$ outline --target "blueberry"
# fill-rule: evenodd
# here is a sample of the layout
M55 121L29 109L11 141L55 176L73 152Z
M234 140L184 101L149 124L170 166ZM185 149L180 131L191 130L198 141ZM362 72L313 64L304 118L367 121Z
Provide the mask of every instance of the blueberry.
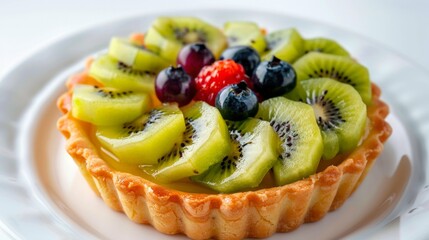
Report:
M181 66L177 67L169 67L161 71L157 76L155 80L155 91L157 96L160 101L165 102L178 102L179 106L183 106L187 104L192 100L196 93L196 85L194 79L189 76L184 70Z
M254 89L262 95L265 99L274 97L282 95L291 91L294 89L297 83L297 78L296 73L292 66L289 63L282 61L274 56L271 61L267 61L261 62L255 70L251 78L254 85Z
M236 84L232 84L225 87L217 94L215 106L216 105L224 119L228 120L237 121L243 120L249 117L255 116L258 110L258 100L254 92L249 88L248 88L246 83L244 80Z
M234 46L229 48L228 48L222 53L220 58L221 60L226 59L231 59L238 63L242 65L245 70L247 76L252 76L253 72L260 62L260 57L256 50L255 51L252 47L246 46Z

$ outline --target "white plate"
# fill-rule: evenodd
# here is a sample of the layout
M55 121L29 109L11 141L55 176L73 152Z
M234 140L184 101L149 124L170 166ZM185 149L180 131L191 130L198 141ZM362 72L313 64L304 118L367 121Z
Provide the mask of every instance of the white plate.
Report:
M64 150L64 139L56 129L56 121L60 114L55 105L56 98L65 90L64 84L66 77L82 68L85 57L107 47L110 37L145 30L157 15L173 15L173 13L165 13L131 17L81 31L53 43L41 49L3 76L0 86L0 193L2 201L0 205L0 227L13 237L31 239L38 237L45 239L74 238L83 239L183 239L183 236L167 236L159 233L149 226L136 224L128 220L125 215L109 209L89 188ZM314 22L266 12L233 10L199 10L180 14L200 17L219 26L228 20L252 20L270 30L296 26L305 37L322 36L333 38L341 43L362 63L369 68L372 80L381 86L383 93L382 97L391 105L391 113L388 120L395 131L385 146L385 150L362 185L340 209L329 214L319 222L305 225L292 233L275 234L271 239L310 239L331 239L343 237L354 238L385 236L407 239L411 236L419 237L429 234L423 225L429 218L424 212L429 205L424 188L428 171L426 163L429 131L429 110L427 106L426 93L429 88L429 74L379 46L348 32ZM408 213L413 204L418 207Z

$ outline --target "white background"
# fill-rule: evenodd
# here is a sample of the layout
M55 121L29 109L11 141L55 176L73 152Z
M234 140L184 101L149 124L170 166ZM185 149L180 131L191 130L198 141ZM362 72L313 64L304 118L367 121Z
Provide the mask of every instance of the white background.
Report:
M379 45L395 52L416 65L429 70L429 0L360 0L356 1L338 0L323 1L319 0L284 1L278 0L265 1L247 0L219 0L215 1L201 0L168 1L164 0L147 1L143 0L130 0L110 2L98 0L94 1L86 1L82 0L66 1L43 0L35 1L13 0L0 0L0 76L38 48L67 34L104 22L127 16L165 10L178 9L219 8L257 9L283 13L332 25L358 34L379 43ZM0 231L0 240L6 237ZM28 80L31 81L31 75Z
M429 70L429 0L362 0L356 1L334 0L325 1L313 0L290 1L272 0L259 1L255 0L219 0L215 1L201 0L168 1L162 0L148 1L144 0L104 1L99 0L93 1L76 0L68 1L41 0L37 1L10 0L0 0L0 75L40 46L64 35L96 24L130 15L172 9L222 8L259 9L283 13L329 24L361 35L377 42L381 45L398 53L408 60Z

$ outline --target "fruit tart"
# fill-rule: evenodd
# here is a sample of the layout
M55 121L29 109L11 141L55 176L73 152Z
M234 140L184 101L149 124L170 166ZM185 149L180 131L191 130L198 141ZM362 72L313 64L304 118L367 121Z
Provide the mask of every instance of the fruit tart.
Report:
M364 179L391 133L391 129L385 119L389 111L387 105L380 100L380 89L370 81L368 70L355 59L338 42L325 38L304 39L295 28L268 32L253 22L228 22L220 29L200 19L189 17L158 17L144 34L136 33L127 38L116 37L112 39L107 53L90 58L84 71L73 76L67 82L68 91L58 99L58 106L64 115L58 120L58 128L66 138L66 148L90 186L111 209L124 212L133 222L153 225L158 231L168 234L183 234L194 239L239 239L247 237L265 238L276 232L292 231L304 223L317 221L343 204Z

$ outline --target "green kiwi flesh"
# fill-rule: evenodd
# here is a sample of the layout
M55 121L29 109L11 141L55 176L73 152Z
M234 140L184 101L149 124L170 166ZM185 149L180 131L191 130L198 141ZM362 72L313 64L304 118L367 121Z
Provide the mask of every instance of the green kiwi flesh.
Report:
M221 30L197 18L189 17L158 17L153 23L145 35L145 46L149 49L160 54L161 57L168 59L171 63L175 63L179 52L184 45L197 42L202 42L208 47L216 58L218 58L222 52L227 46L227 41L226 37Z
M266 42L265 37L260 28L256 23L251 22L237 21L229 22L224 24L224 32L227 37L229 46L250 46L254 48L261 55L265 50L267 46Z
M147 49L142 46L134 45L130 40L121 38L115 37L111 39L108 52L109 55L114 58L128 66L132 67L134 69L151 72L156 74L163 69L169 66L171 64L167 60L162 58L153 52Z
M365 103L370 105L372 96L371 89L371 84L367 68L348 57L331 55L331 54L312 52L305 55L293 64L293 66L297 74L298 82L314 78L331 78L343 83L353 86L359 93Z
M277 97L263 101L260 105L256 117L269 122L272 127L279 136L281 144L281 152L273 168L274 176L275 180L278 185L284 185L307 177L315 172L317 168L323 152L323 143L321 133L317 124L315 115L312 108L308 105L303 103L290 100L283 97Z
M158 180L162 182L170 182L191 176L200 174L208 169L212 165L222 160L222 158L230 152L231 146L231 142L229 138L228 129L225 122L217 109L204 102L196 102L182 108L185 119L185 130L181 141L177 142L172 151L158 158L158 164L152 168L143 168L144 171L153 176Z
M99 141L101 145L115 155L121 162L138 165L151 165L156 164L158 159L163 155L168 153L181 138L185 129L184 117L179 108L175 105L164 105L153 109L132 122L124 122L118 125L97 127L96 132L96 137Z
M367 114L366 107L357 91L349 85L327 78L313 79L302 82L302 86L306 92L306 96L303 101L312 106L318 124L322 134L324 145L323 159L330 159L334 157L339 153L343 153L348 152L356 148L364 133L366 125Z
M71 111L74 118L91 123L98 126L105 125L114 125L133 120L151 107L151 101L148 94L130 91L125 91L104 87L102 88L95 86L79 84L74 87L72 98L72 107Z
M280 147L278 137L268 122L253 118L249 118L240 122L235 122L227 121L229 131L232 144L232 148L230 152L222 158L222 161L213 165L206 171L200 175L190 178L193 180L219 192L228 193L246 190L250 189L259 185L264 177L267 173L277 161Z
M111 87L116 88L122 90L131 90L144 92L152 94L154 93L154 84L155 74L149 71L136 69L107 55L102 55L95 59L91 65L89 71L89 75L107 87Z
M304 54L306 54L310 52L320 52L334 55L343 56L349 57L350 55L342 46L335 41L330 39L324 38L313 38L311 39L306 39L304 42Z
M275 31L271 33L266 36L267 48L261 59L268 61L271 60L273 56L275 56L280 59L289 63L293 63L297 59L304 54L304 40L296 29L292 28L288 29Z

